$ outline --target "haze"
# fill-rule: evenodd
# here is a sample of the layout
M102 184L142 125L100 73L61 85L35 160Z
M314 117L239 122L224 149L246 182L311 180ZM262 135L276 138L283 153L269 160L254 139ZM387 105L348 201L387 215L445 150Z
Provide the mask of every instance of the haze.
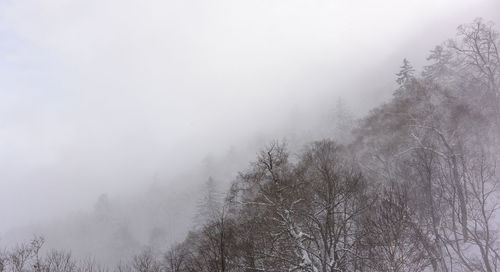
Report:
M0 6L0 234L21 226L43 224L71 212L91 209L99 195L126 196L144 190L154 182L168 183L195 168L208 156L222 156L231 149L259 139L265 141L286 136L285 131L307 131L342 98L358 117L391 95L394 78L390 73L377 73L382 68L396 72L403 58L409 58L419 67L429 50L454 34L458 25L478 17L500 22L500 4L496 1L463 0L381 1L197 1L49 0L45 1L3 0ZM301 113L301 120L294 119L296 111ZM257 151L247 148L250 155Z

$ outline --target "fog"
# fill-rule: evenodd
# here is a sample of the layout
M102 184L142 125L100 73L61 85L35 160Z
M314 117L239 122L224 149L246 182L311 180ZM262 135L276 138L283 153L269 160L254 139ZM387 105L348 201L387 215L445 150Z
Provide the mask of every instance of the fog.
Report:
M496 1L477 0L369 1L196 1L50 0L44 1L6 0L0 2L0 238L13 230L31 225L42 226L78 211L92 211L99 196L104 193L113 199L132 198L150 189L152 184L162 184L172 192L193 190L227 160L227 155L236 150L236 158L226 172L235 173L253 157L261 144L296 133L300 137L316 137L310 132L326 121L340 96L356 116L360 116L392 95L394 75L380 70L397 72L403 58L408 58L418 67L422 65L428 50L454 34L458 25L478 17L500 22L500 4Z

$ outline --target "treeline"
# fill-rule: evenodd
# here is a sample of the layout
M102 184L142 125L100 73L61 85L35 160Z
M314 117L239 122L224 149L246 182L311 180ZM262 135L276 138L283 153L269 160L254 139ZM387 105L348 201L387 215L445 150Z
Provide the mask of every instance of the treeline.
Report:
M500 64L498 35L490 24L478 19L472 23L459 27L456 39L435 48L428 58L430 63L419 76L406 59L397 76L398 87L391 101L372 111L353 131L354 142L344 147L329 139L308 144L300 152L291 154L283 143L273 143L262 151L250 168L240 174L218 209L213 210L205 224L166 254L168 271L453 271L499 271L500 251L497 235L500 226L497 211L500 201L497 192L499 177L496 167L499 158L500 107Z
M179 244L159 255L147 250L115 268L121 272L282 271L499 271L500 249L498 234L500 228L499 203L499 174L496 168L500 158L500 40L491 23L478 20L459 27L457 37L435 48L428 57L429 65L418 75L406 59L397 76L398 87L391 101L375 109L354 127L350 143L341 145L332 140L324 140L311 143L298 152L290 152L284 143L274 142L262 151L248 169L240 173L229 190L219 197L209 189L200 216L205 219ZM39 257L36 238L32 244L7 251L0 256L0 271L56 271L64 272L105 270L91 261L78 263L63 253L53 252L43 258Z

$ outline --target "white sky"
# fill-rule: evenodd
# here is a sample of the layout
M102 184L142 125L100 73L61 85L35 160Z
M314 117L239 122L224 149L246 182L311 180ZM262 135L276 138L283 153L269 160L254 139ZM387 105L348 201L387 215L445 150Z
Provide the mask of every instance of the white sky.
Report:
M172 174L186 170L208 153L224 152L231 145L243 143L259 132L274 129L287 120L293 107L300 107L304 112L313 111L325 97L343 96L349 101L358 101L354 108L363 112L362 105L372 105L388 95L373 92L391 79L403 57L415 56L415 62L420 63L435 44L453 36L457 25L481 16L500 23L500 6L496 0L383 0L379 1L343 0L306 1L284 0L246 1L168 0L0 0L0 233L11 227L31 223L76 209L89 208L101 192L129 194L147 182L159 171Z

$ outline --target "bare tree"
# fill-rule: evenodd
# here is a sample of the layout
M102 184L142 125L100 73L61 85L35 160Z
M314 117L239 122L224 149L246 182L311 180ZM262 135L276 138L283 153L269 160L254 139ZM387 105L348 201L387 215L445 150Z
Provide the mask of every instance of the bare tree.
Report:
M305 184L303 193L304 203L302 211L311 243L309 250L315 262L322 271L344 271L353 270L355 266L355 260L360 257L357 252L357 243L361 231L359 223L360 218L371 203L365 194L365 180L360 171L353 162L349 161L343 148L332 141L324 140L312 144L304 153L299 165L300 181Z
M45 259L44 264L44 270L50 272L74 272L77 270L76 263L72 258L71 253L61 251L53 250L48 253Z
M429 259L425 252L418 234L418 229L414 229L415 221L415 215L413 211L409 206L409 200L407 192L404 185L394 184L385 189L381 198L373 208L367 220L365 229L368 233L365 243L369 250L369 257L368 266L375 271L389 271L393 272L404 271L422 271L429 266Z
M23 244L16 246L9 254L9 263L13 272L24 272L28 265L33 253L32 247L28 245L24 244Z
M174 246L169 250L166 252L163 258L165 270L167 272L180 272L187 271L186 267L187 263L189 260L189 253L186 248L184 244L180 244L175 246Z
M138 255L134 256L131 263L131 267L133 271L138 272L159 272L161 271L161 267L160 263L156 260L151 249L145 249Z
M460 61L460 64L471 70L473 78L483 81L491 98L500 96L500 62L499 45L498 41L499 35L493 28L493 22L486 23L480 18L476 18L473 23L462 25L458 27L458 41L451 40L448 46L457 52L457 61Z

